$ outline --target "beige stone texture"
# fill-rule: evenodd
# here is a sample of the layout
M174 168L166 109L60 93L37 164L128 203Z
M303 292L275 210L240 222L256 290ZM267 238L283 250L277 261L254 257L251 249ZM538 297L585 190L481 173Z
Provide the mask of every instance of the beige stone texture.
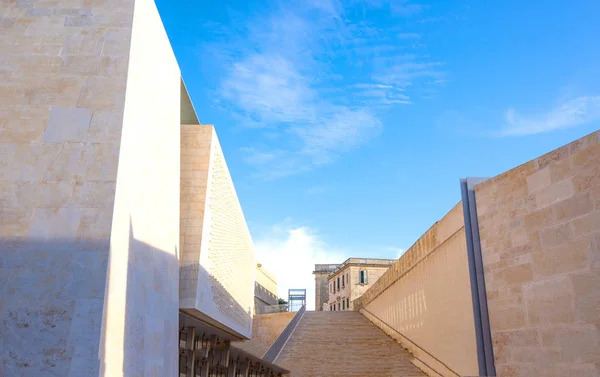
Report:
M290 377L326 377L335 376L358 377L372 376L399 377L426 377L424 373L418 369L418 361L398 343L359 313L354 311L334 312L311 312L305 313L274 363L290 370Z
M1 31L0 38L0 255L0 376L157 376L177 374L178 272L180 72L153 0L10 0L0 2Z
M249 340L232 342L232 345L237 348L244 350L260 358L261 359L290 322L296 314L296 312L284 312L282 313L262 314L254 316L252 322L252 338Z
M377 282L354 303L355 308L366 308L363 314L375 324L444 376L456 376L452 372L426 353L430 353L460 375L467 376L478 376L478 369L473 311L467 255L462 204L458 203L446 216L436 223L395 263L388 270ZM524 279L533 272L517 268L504 272ZM436 375L423 365L419 365L422 369ZM418 347L407 341L405 336L418 345Z
M180 308L188 314L199 319L216 321L211 323L243 339L251 336L254 305L255 262L252 242L239 201L220 146L214 127L210 125L181 125L181 192L180 199L181 213L180 226L181 230L180 287Z
M489 312L496 367L498 376L600 376L600 277L600 250L597 236L600 230L600 158L599 131L574 142L475 186Z
M274 305L278 305L278 298L277 283L274 275L265 268L263 264L258 263L256 264L254 298L254 314L263 314L268 313L268 310Z
M328 272L324 271L314 271L313 273L315 276L315 311L325 311L329 310L329 306L328 302L329 298L329 291Z
M265 268L262 264L258 263L256 269L256 277L255 281L267 290L267 291L276 296L278 295L277 284L276 280L275 275Z

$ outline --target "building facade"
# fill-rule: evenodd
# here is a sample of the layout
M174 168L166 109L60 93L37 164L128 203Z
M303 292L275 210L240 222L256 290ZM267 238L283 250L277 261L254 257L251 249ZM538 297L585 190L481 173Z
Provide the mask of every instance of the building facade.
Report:
M180 70L153 0L51 1L0 1L3 17L0 49L3 53L0 75L0 303L0 376L204 376L210 373L282 373L281 369L229 346L231 341L250 338L254 300L255 259L251 238L214 127L200 124L182 80Z
M337 265L315 265L315 272L314 270L316 289L316 299L315 306L316 310L331 311L338 311L355 310L352 301L360 297L373 284L379 279L396 260L388 259L358 258L350 258L341 264Z
M323 311L329 300L329 285L328 278L330 274L337 270L340 266L340 264L316 264L313 273L315 276L315 311Z
M278 304L278 298L277 283L274 275L267 270L262 264L258 263L257 262L256 267L255 289L254 296L254 314L260 314L265 313L267 307L273 306Z

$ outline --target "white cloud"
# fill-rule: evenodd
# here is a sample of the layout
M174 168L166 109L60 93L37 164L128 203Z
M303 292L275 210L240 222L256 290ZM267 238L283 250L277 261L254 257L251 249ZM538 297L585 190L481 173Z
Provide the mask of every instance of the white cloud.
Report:
M537 134L561 129L570 128L600 120L600 96L582 96L559 104L554 108L546 112L538 114L523 115L519 113L513 108L509 108L505 113L505 123L499 134L501 136L520 136Z
M307 289L307 309L314 310L315 298L315 282L313 273L315 264L340 264L350 257L361 258L388 258L392 259L401 257L407 249L394 246L376 245L356 245L356 250L334 246L325 242L317 231L308 227L295 225L291 218L287 218L280 223L274 225L255 237L254 245L257 262L262 264L277 277L279 296L287 300L288 289Z
M287 300L288 289L307 289L307 310L314 310L315 302L315 281L312 272L316 263L340 263L349 257L346 251L333 248L322 241L317 233L306 227L296 227L288 224L274 226L268 234L254 241L257 262L261 263L277 277L279 296Z
M416 57L409 55L395 58L383 62L383 68L374 74L373 78L377 81L402 88L408 87L414 84L417 79L424 79L429 81L433 84L443 84L443 80L444 74L436 68L443 64L439 62L431 62L417 61Z
M245 161L254 167L258 175L267 178L277 178L310 170L317 166L333 162L343 153L359 147L378 135L383 127L378 114L392 106L406 105L412 103L409 93L404 93L406 88L418 82L429 86L442 76L434 67L436 63L428 62L419 56L399 55L402 49L410 48L419 35L374 27L363 13L350 11L352 6L361 6L369 4L343 3L337 0L291 1L258 15L229 30L212 26L218 33L218 42L210 44L210 55L219 58L225 71L217 91L215 102L243 127L270 131L270 144L266 139L263 146L244 149ZM421 12L426 8L422 5L403 2L392 7L386 5L390 16ZM347 67L340 71L335 63L341 59ZM349 75L356 68L362 72L359 78ZM423 77L431 78L427 84Z

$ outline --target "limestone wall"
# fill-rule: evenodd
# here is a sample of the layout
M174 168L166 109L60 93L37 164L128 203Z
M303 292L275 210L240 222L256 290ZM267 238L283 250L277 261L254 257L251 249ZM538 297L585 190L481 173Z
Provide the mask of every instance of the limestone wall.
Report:
M157 375L175 375L178 368L178 279L180 158L180 71L153 0L137 0L135 4L123 122L111 235L111 251L105 301L101 376ZM102 170L103 160L93 162ZM100 196L104 191L95 191Z
M569 376L588 377L600 375L600 148L598 140L600 132L596 132L478 185L475 189L495 361L498 376Z
M315 311L324 311L326 307L328 311L329 288L328 277L328 273L316 271L312 273L315 275Z
M255 281L263 287L270 293L276 297L278 295L277 284L275 276L270 272L261 264L257 264Z
M177 273L179 162L179 70L153 1L28 0L0 2L2 16L0 90L0 301L0 376L69 376L173 375L177 369L176 334L178 320L176 307Z
M181 210L182 247L180 281L180 308L190 315L204 320L242 338L250 338L252 330L251 326L254 301L255 262L252 241L217 136L212 126L182 125L181 154L181 177L182 181Z
M277 284L274 275L269 272L264 266L259 263L256 266L255 284L254 295L254 314L259 313L265 313L265 308L278 304L278 299Z
M116 183L134 8L134 2L48 1L0 1L2 30L0 36L0 196L0 376L99 376L99 350L110 235Z
M258 357L262 358L267 351L287 326L296 314L296 312L282 312L284 313L279 313L256 315L253 317L252 326L252 340L233 342L232 344L234 347L242 349L253 354Z
M387 271L377 282L354 303L354 307L363 306L368 310L362 313L380 328L399 341L419 358L446 376L454 376L451 372L420 349L398 335L396 331L404 335L461 375L478 375L475 333L462 206L460 202L445 217L435 224L395 263ZM426 371L426 366L420 365Z

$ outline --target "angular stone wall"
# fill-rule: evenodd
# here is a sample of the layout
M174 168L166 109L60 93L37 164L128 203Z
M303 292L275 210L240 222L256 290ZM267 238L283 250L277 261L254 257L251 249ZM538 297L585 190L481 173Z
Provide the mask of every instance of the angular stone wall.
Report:
M270 272L262 265L259 263L256 268L256 276L255 281L260 285L266 289L270 294L274 296L278 296L277 284L275 276Z
M471 295L462 204L458 203L444 218L437 222L395 263L359 299L354 301L354 308L363 307L367 310L363 314L380 328L399 341L419 358L445 376L455 375L435 359L439 359L460 375L469 376L478 375L478 369L472 299ZM398 332L407 337L418 345L418 348L396 333ZM418 364L423 370L428 371L426 366ZM433 358L423 350L434 356Z
M176 338L177 310L168 305L177 299L177 286L168 280L177 270L176 260L178 208L179 163L179 71L153 1L77 0L22 0L0 2L2 18L0 89L0 312L0 375L13 376L110 376L177 373Z
M254 303L255 262L252 241L219 142L212 126L182 125L182 157L181 173L182 185L181 206L182 248L180 282L180 308L191 316L204 320L241 338L250 338L252 330L251 326Z
M596 132L478 185L475 189L490 321L497 375L510 377L519 376L598 376L600 372L600 149L599 140L600 132Z
M59 375L64 376L97 376L99 372L99 350L111 227L114 201L134 9L133 2L49 1L2 1L0 11L3 15L0 48L2 52L2 68L0 78L0 259L0 375L13 376Z
M108 274L105 302L101 376L175 375L178 368L178 284L180 161L180 98L181 78L177 63L153 0L136 0L131 41L129 64L112 225Z

